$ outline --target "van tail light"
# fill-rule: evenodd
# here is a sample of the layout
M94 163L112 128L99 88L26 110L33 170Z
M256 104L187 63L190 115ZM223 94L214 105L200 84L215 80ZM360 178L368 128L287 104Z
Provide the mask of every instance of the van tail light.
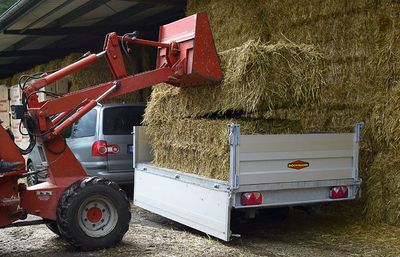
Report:
M92 149L92 156L106 156L109 154L118 154L120 151L120 147L117 145L107 145L107 142L105 141L97 141L93 144Z
M118 154L120 151L120 147L117 145L107 145L107 153L110 154Z
M345 186L338 186L336 187L332 187L329 192L329 194L330 198L335 199L343 198L347 198L348 196L348 188Z
M259 192L247 192L242 194L242 205L258 205L262 203L262 194Z
M97 141L93 143L92 150L92 156L107 156L107 145L106 141Z

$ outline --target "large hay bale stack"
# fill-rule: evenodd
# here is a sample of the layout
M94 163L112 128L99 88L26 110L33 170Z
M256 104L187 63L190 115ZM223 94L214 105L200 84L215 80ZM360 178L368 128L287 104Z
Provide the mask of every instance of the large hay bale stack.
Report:
M242 1L188 1L188 15L200 11L207 11L210 17L210 22L217 49L222 50L238 46L244 43L244 37L234 37L226 35L234 35L237 29L247 25L254 26L241 31L245 36L258 39L264 42L276 43L284 40L298 44L307 44L314 45L317 51L324 53L327 58L326 82L329 90L322 93L326 96L322 108L339 109L345 109L356 106L371 109L372 105L360 98L359 90L365 98L375 95L374 86L369 84L371 71L367 64L372 53L375 49L374 44L375 40L374 33L371 29L375 23L373 13L376 13L376 6L368 0L349 1L345 0L335 0L323 1L319 0L299 1L286 0L282 1L254 1L246 2L248 6L243 13L241 9ZM251 23L243 25L251 17ZM227 16L229 20L224 20Z
M220 57L225 78L219 83L196 87L177 88L166 84L161 84L154 87L144 121L148 126L148 133L151 139L155 158L155 165L207 176L207 177L227 180L229 175L229 150L228 141L229 129L227 125L233 122L241 125L243 134L253 134L300 133L305 132L301 120L301 111L317 106L321 99L321 89L325 86L323 78L324 58L312 47L308 45L297 45L289 43L280 43L273 45L262 44L258 41L251 40L241 46L221 53ZM291 119L283 118L289 109L297 109L300 115Z
M364 129L364 141L361 146L360 174L364 181L362 185L363 197L355 202L337 204L338 209L349 211L356 215L367 214L373 221L384 221L394 224L399 224L399 213L395 206L400 193L396 166L399 146L398 117L397 84L399 73L399 14L400 4L390 0L378 1L361 0L353 1L342 0L272 1L226 1L192 0L188 2L187 15L202 11L207 11L218 52L241 46L250 39L273 45L283 41L292 43L314 45L316 50L323 53L326 58L325 75L325 83L316 90L315 97L293 102L287 100L295 95L288 96L282 91L271 95L271 101L267 101L264 92L255 84L242 84L247 78L246 73L237 74L241 79L242 88L248 91L246 96L240 87L232 88L232 92L222 91L230 79L225 78L224 83L182 90L163 85L155 87L150 104L146 118L149 124L166 124L185 120L179 127L179 137L184 134L185 126L191 127L191 122L202 123L198 118L210 117L203 123L221 121L221 116L228 115L237 122L239 116L248 118L240 121L245 127L255 119L259 121L276 121L289 122L284 133L297 133L312 130L343 132L351 132L355 121L363 121L367 124ZM186 157L174 158L170 156L169 165L174 165ZM230 71L223 56L222 61L226 75ZM185 148L195 148L199 143L191 145L186 142ZM291 131L289 126L299 124L297 130ZM203 127L201 133L211 133L211 127L205 131ZM236 103L227 103L226 99L235 99ZM169 135L169 127L165 126L165 134ZM270 79L274 80L281 77L271 75ZM197 135L196 128L189 133ZM258 77L252 73L249 77ZM284 68L290 67L291 61ZM202 125L192 125L197 128Z

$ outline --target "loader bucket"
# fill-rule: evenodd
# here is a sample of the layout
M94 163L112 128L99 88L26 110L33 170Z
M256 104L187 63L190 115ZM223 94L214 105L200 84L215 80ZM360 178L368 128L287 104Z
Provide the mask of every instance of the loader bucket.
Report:
M190 86L208 83L213 83L222 80L222 71L220 67L219 62L207 16L206 12L202 12L160 27L159 42L164 43L169 43L174 42L178 43L177 62L176 67L184 70L183 75L179 74L168 83L181 87ZM158 53L157 68L167 64L167 52L165 48L160 48Z

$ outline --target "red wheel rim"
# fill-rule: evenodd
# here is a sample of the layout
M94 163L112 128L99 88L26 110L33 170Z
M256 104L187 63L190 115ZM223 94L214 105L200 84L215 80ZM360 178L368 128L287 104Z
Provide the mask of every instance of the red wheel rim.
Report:
M102 217L102 210L101 212L100 208L97 207L93 207L89 209L87 213L87 217L90 222L95 223L99 221Z

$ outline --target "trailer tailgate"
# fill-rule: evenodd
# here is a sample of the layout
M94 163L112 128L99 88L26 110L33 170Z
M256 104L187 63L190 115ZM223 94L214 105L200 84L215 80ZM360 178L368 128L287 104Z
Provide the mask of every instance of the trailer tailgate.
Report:
M277 135L242 135L240 139L240 144L238 148L239 163L237 172L240 185L271 183L278 183L308 181L346 179L355 177L354 161L356 146L354 140L354 134L350 133L332 134L319 133L319 134Z

